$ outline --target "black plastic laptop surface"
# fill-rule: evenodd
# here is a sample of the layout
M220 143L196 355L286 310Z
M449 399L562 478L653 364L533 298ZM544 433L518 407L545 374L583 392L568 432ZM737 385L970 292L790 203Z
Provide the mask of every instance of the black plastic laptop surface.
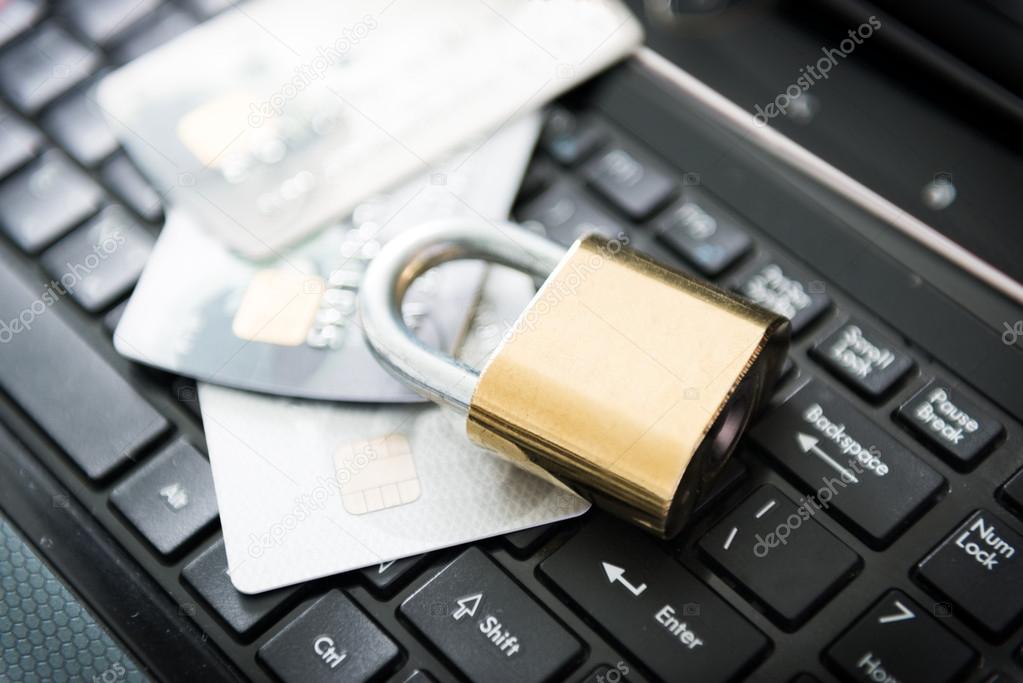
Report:
M70 680L487 681L1006 681L1023 679L1023 324L1022 307L801 169L768 153L709 100L699 101L664 61L642 54L575 91L551 108L513 214L567 245L586 229L625 235L641 251L790 315L794 333L788 368L771 405L745 438L720 482L680 537L662 543L595 510L582 518L253 596L238 593L229 581L194 383L133 365L115 353L110 335L143 263L107 260L89 296L61 297L27 316L65 260L73 262L91 249L84 226L101 207L118 204L154 238L163 222L150 188L103 125L80 106L81 90L103 71L207 18L215 2L151 3L102 46L90 34L115 1L91 3L71 12L17 0L0 5L0 324L0 681L49 680L68 670ZM3 68L40 39L52 50L83 54L84 72L40 89L31 68ZM498 606L482 634L469 634L455 616L485 591ZM170 474L188 493L188 514L170 523L161 511ZM647 188L623 188L606 168L612 158L636 164ZM525 651L513 631L518 623L542 635L542 649ZM60 180L39 192L31 180L41 173ZM30 317L29 329L13 333L10 322ZM730 83L721 89L752 111ZM76 640L69 619L89 635ZM49 609L39 590L58 596Z

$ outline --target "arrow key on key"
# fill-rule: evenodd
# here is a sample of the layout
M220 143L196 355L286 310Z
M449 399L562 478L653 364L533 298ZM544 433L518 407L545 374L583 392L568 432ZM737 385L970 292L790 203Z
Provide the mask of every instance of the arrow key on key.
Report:
M756 665L770 647L770 641L705 584L655 544L649 537L606 517L596 516L588 520L586 526L540 565L539 572L551 582L659 680L716 683L737 680Z
M578 641L478 548L469 548L401 604L400 613L418 631L436 646L451 663L470 679L500 682L540 683L552 679L580 654L581 647Z
M625 570L609 563L603 562L601 563L608 578L609 582L613 583L617 582L623 585L629 592L638 597L646 588L646 583L635 586L626 580L624 577Z
M854 407L852 403L818 380L813 380L760 421L750 432L750 438L779 464L783 471L814 499L827 498L826 512L838 518L875 549L886 547L931 505L947 484L939 473L895 439L880 425Z

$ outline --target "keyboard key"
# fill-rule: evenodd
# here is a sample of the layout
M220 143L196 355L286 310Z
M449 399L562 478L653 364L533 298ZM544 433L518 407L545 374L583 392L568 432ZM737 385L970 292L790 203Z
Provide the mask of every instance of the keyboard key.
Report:
M605 516L593 516L581 531L540 565L540 572L553 583L600 627L658 677L668 681L690 680L711 683L736 680L753 667L769 648L769 640L691 573L657 547L649 537Z
M567 246L587 232L595 232L610 238L615 238L628 232L626 225L599 207L579 188L568 180L557 183L534 200L528 203L518 211L518 220L523 221L536 221L542 224L549 238L559 243Z
M774 312L789 318L793 335L799 334L831 307L831 300L825 291L824 282L812 279L802 270L790 265L783 265L777 259L756 264L742 272L733 279L732 290Z
M582 167L582 173L592 186L632 220L642 220L648 217L668 200L678 184L674 175L646 154L630 146L615 144Z
M100 64L99 54L79 42L63 29L52 23L39 28L25 40L6 51L0 59L0 89L23 112L34 113L63 93L68 91L89 76Z
M1020 469L1002 488L1001 493L1003 498L1009 505L1013 507L1017 515L1023 516L1023 469Z
M0 368L0 385L10 396L71 458L90 479L101 479L131 460L169 427L168 423L88 344L50 308L59 296L52 289L28 285L17 278L12 268L0 267L0 342L3 358Z
M195 448L179 438L115 488L111 496L112 503L159 552L166 556L176 555L201 534L212 526L218 517L218 511L210 465Z
M297 592L295 586L252 595L243 594L234 587L227 572L227 561L222 538L204 551L183 568L182 575L186 583L198 593L237 635L246 638L253 636L281 613L289 600Z
M0 185L0 227L19 247L30 253L36 253L97 211L104 196L102 189L73 165L62 153L52 150Z
M1023 538L997 517L986 510L978 510L956 529L917 566L920 578L958 606L976 626L989 636L996 638L1004 637L1023 620L1023 558L1019 557L1023 549Z
M41 148L43 139L38 130L4 107L0 106L0 178L4 177L33 158Z
M171 5L164 5L137 23L135 27L123 37L113 52L113 59L120 63L126 63L158 47L194 27L197 23L191 16Z
M101 169L100 174L103 181L127 206L147 220L153 222L161 220L163 213L161 197L124 154L119 154L107 162Z
M810 354L833 374L868 399L878 400L888 393L915 366L912 358L876 329L858 321L850 320L812 348Z
M502 539L505 545L509 547L513 554L519 557L525 557L529 555L551 536L561 525L553 523L533 527L504 535Z
M360 571L375 592L384 595L393 593L399 586L404 584L414 576L416 572L430 557L427 553L414 556L390 561L366 567Z
M415 670L408 678L404 679L403 683L435 683L436 680L426 672L421 670Z
M790 629L804 622L858 573L863 564L860 557L813 519L826 502L806 498L798 507L774 486L766 485L759 488L715 526L700 542L699 547L757 603L764 604L774 618Z
M946 487L944 478L892 438L876 424L819 381L811 381L784 404L776 408L751 431L751 438L806 490L811 492L819 499L828 498L828 510L848 524L872 547L879 548L889 545L899 533L931 504L935 496Z
M1004 431L1002 424L985 412L950 383L941 379L934 379L901 406L897 413L898 418L930 448L959 469L967 469L977 464L979 458L987 453Z
M0 47L5 45L26 30L40 18L44 11L44 3L40 0L7 0L0 4Z
M564 165L574 166L594 152L607 138L607 133L597 122L592 115L577 116L565 109L559 107L554 109L548 117L541 138L541 145L555 160Z
M44 253L41 259L42 265L53 278L64 286L82 307L91 312L101 310L120 298L131 289L144 268L154 242L153 236L122 208L115 205L105 209L97 216L62 239Z
M97 164L117 150L118 143L101 112L96 109L85 91L80 89L59 101L47 110L43 118L43 125L62 147L84 166L91 166Z
M914 683L950 683L961 680L977 661L977 653L932 617L923 608L900 591L891 590L876 603L826 651L825 658L828 664L850 681Z
M283 683L362 683L375 678L399 659L400 652L395 642L374 623L361 609L339 590L332 590L314 603L259 649L258 656Z
M160 0L87 0L66 2L62 12L76 29L95 44L104 45L114 40L137 23L141 19L157 7Z
M421 588L402 603L400 613L406 619L469 679L526 683L549 681L582 653L581 644L476 547L470 547Z
M751 249L752 243L748 233L748 226L734 214L706 192L696 187L686 186L683 190L683 196L655 218L652 225L659 240L688 261L700 272L707 277L716 277Z

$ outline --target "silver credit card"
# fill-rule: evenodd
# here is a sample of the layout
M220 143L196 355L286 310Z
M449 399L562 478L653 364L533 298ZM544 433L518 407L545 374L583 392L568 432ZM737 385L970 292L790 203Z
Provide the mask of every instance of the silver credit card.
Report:
M493 219L506 218L539 131L539 113L514 122L478 146L452 157L435 172L359 205L351 215L271 261L254 263L231 252L179 207L170 209L167 221L115 333L114 345L121 354L140 362L211 383L288 396L347 401L402 402L422 400L377 365L363 339L355 303L362 272L383 243L397 234L431 219L469 215ZM478 262L455 262L433 270L417 281L406 296L403 312L410 327L426 344L449 352L456 346L479 288L484 267Z
M200 384L199 395L232 584L242 592L254 593L577 516L590 508L587 502L547 476L538 476L474 445L466 437L464 419L433 405L371 406L284 399ZM480 368L534 292L529 276L497 266L490 270L469 332L458 354L461 361Z
M107 76L98 87L98 102L128 151L156 187L169 192L169 203L185 207L205 228L235 250L251 258L266 258L335 217L350 212L358 202L415 174L431 173L445 155L525 112L532 111L625 55L640 43L640 25L617 0L434 0L423 2L297 0L292 2L261 0L235 8Z

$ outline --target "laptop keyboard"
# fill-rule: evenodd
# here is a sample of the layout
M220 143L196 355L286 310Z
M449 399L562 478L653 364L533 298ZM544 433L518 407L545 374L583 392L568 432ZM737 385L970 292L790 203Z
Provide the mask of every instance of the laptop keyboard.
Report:
M231 4L225 1L106 0L49 7L32 0L12 0L0 5L0 276L0 387L15 408L3 414L51 444L43 461L246 677L290 683L321 680L728 681L748 677L768 681L1007 681L1022 678L1023 562L1023 473L1019 455L1020 425L831 284L799 256L798 245L779 245L757 228L757 217L741 215L695 172L678 169L597 113L566 102L552 110L514 212L517 220L539 224L553 240L568 244L588 230L627 236L635 247L790 317L795 341L772 409L758 422L682 537L662 543L601 513L258 595L241 595L229 582L193 382L129 365L115 354L109 338L163 222L160 194L146 183L91 105L88 88L101 73L160 44ZM103 250L113 232L126 241L115 250ZM484 592L493 614L474 613ZM74 278L70 300L60 289Z

